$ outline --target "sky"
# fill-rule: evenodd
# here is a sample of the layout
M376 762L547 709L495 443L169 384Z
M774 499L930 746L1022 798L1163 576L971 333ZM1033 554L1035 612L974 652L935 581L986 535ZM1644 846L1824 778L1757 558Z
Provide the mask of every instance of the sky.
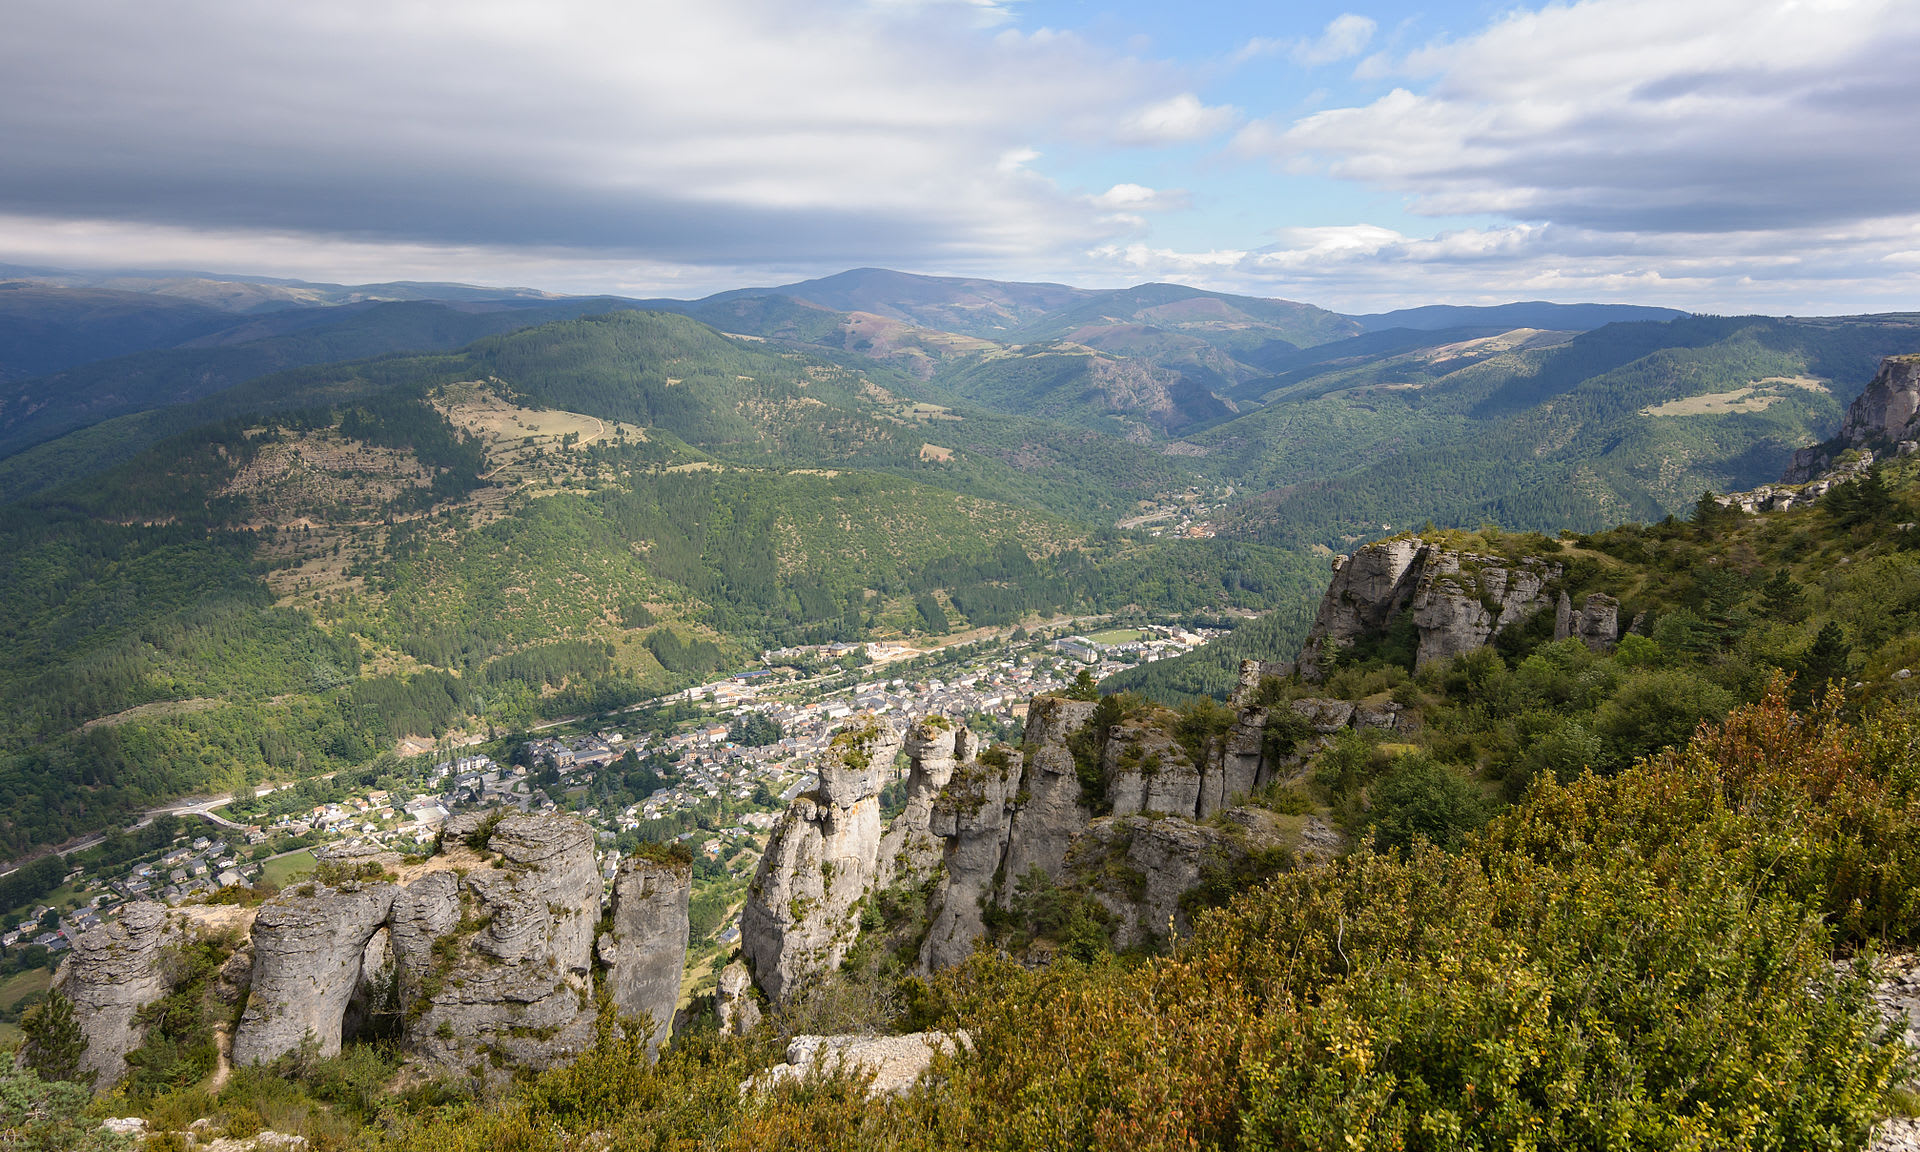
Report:
M68 267L184 268L351 283L412 279L680 297L865 267L1102 287L1158 280L1311 302L1347 312L1530 299L1636 302L1723 313L1822 314L1920 309L1920 3L1909 0L1586 0L1580 3L1060 0L337 0L299 5L240 0L0 0L0 261Z

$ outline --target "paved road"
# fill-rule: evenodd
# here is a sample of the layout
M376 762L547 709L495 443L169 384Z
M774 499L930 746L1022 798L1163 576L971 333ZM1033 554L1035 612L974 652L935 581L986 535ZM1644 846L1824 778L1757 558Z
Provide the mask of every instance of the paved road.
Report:
M215 810L231 803L235 796L231 793L212 797L186 798L148 809L131 828L139 828L150 824L156 817L169 814L184 817L201 817L221 827L239 831L244 830L245 826L220 815ZM97 846L105 839L105 834L97 834L57 849L56 854L63 857ZM255 796L266 795L276 790L273 786L255 789ZM0 872L0 877L9 874L22 865L15 864Z

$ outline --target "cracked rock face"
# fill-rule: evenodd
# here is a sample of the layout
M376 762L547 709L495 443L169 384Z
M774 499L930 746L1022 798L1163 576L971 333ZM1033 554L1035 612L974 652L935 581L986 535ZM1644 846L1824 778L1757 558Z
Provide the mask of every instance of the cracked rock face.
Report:
M741 949L759 987L776 1004L792 990L796 979L837 967L860 930L855 908L877 876L882 835L878 795L890 778L902 736L885 724L874 722L839 734L820 759L818 788L796 798L774 829L756 871L741 917Z
M401 960L406 1046L422 1059L491 1079L496 1071L518 1066L539 1068L573 1059L589 1044L593 1030L592 981L594 930L599 916L601 883L596 867L593 830L577 818L513 814L497 822L486 848L500 856L499 864L455 878L448 906L448 881L438 880L422 906L410 904L405 910L412 924L440 923L457 911L455 922L434 936L425 953L396 926L394 944Z
M943 845L930 832L931 813L936 798L947 785L958 767L973 761L978 742L971 731L940 718L929 718L915 723L906 734L905 749L909 763L905 807L888 826L880 845L875 888L883 888L895 883L917 883L930 876L940 863Z
M1368 545L1349 557L1336 558L1334 575L1297 662L1301 675L1311 681L1323 680L1331 654L1363 638L1383 635L1397 618L1410 614L1417 636L1416 667L1480 648L1503 630L1555 606L1555 596L1548 590L1565 571L1559 564L1528 557L1517 563L1500 558L1450 551L1416 537L1401 537Z
M957 769L930 810L929 829L943 844L943 875L930 903L930 926L919 957L921 970L932 972L964 961L985 931L983 911L990 899L1006 853L1012 809L1025 768L1019 751L1002 748Z
M324 1054L338 1052L348 1016L397 1011L402 1016L402 1046L419 1059L491 1080L515 1067L543 1068L578 1056L593 1033L592 975L602 890L592 829L574 817L517 814L456 816L447 829L455 839L486 832L485 861L431 868L407 884L305 885L264 905L252 928L252 994L233 1043L233 1060L240 1065L270 1061L313 1037ZM689 878L658 875L656 867L629 861L615 879L614 926L605 943L610 986L623 1010L664 1022L651 1040L665 1040L686 948Z
M318 1043L321 1055L336 1055L340 1050L344 1017L351 998L361 983L363 958L369 942L388 917L399 889L392 884L342 886L305 885L285 893L263 907L252 925L254 960L249 1003L233 1039L233 1061L241 1065L267 1062L298 1049L309 1035Z
M169 990L161 964L163 950L181 940L181 932L169 924L164 906L150 902L130 903L118 920L102 924L79 935L56 976L53 986L74 1001L75 1017L88 1044L80 1068L96 1073L94 1087L98 1093L114 1086L127 1072L126 1055L143 1042L145 1032L135 1024L139 1009L164 997Z
M1875 376L1847 409L1839 435L1832 440L1796 451L1781 481L1789 486L1806 483L1828 474L1837 460L1848 451L1870 449L1907 455L1906 444L1920 439L1920 357L1908 355L1883 358ZM1787 503L1771 506L1793 506L1790 497Z
M614 880L611 931L600 935L596 947L608 971L606 985L619 1014L650 1026L649 1051L654 1053L670 1033L679 994L683 962L689 938L691 870L687 865L630 859L623 862Z

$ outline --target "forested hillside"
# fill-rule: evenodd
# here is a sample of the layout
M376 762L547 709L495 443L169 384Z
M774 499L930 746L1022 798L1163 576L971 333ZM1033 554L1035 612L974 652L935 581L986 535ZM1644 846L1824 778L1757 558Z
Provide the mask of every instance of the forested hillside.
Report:
M1481 565L1557 564L1556 585L1578 601L1604 592L1621 608L1617 643L1555 638L1551 608L1501 632L1493 644L1415 668L1411 631L1395 624L1340 651L1320 684L1268 676L1243 701L1262 717L1262 748L1294 767L1209 828L1231 844L1262 827L1297 836L1308 820L1339 827L1349 849L1333 860L1298 843L1225 853L1178 902L1193 934L1115 950L1115 916L1067 875L1126 892L1156 881L1127 858L1075 860L1057 883L1037 868L986 919L990 944L947 971L916 971L918 887L871 892L855 907L861 941L812 993L781 1000L744 1036L689 1018L657 1061L604 1000L595 1043L578 1059L488 1095L452 1077L420 1090L378 1042L233 1072L216 1096L205 1086L215 1030L236 1011L205 994L222 946L205 945L207 976L171 1001L118 1094L92 1106L177 1129L197 1115L230 1132L270 1127L343 1149L637 1148L1150 1148L1863 1147L1878 1120L1910 1112L1911 1048L1875 1001L1888 988L1879 956L1920 942L1920 676L1920 552L1909 526L1920 513L1920 461L1865 472L1803 509L1752 515L1702 499L1691 517L1579 535L1428 532L1425 543ZM1209 749L1236 727L1236 714L1203 699L1174 712L1131 694L1106 694L1064 748L1084 798L1117 776L1098 743L1163 731L1167 748ZM871 1072L824 1060L782 1082L763 1073L799 1034L965 1032L908 1090L870 1095ZM1312 725L1337 701L1398 712L1392 728ZM44 1108L26 1122L49 1138L74 1131L79 1092L65 1111ZM50 1101L63 1089L13 1072L15 1094ZM1148 830L1186 823L1164 814L1113 818ZM1034 752L985 750L975 772Z
M299 369L168 410L120 448L135 455L4 509L0 683L13 703L2 732L8 787L0 850L10 853L99 829L161 799L364 764L402 738L619 708L745 663L764 648L915 633L929 626L925 603L952 629L1125 608L1170 613L1260 610L1308 599L1321 575L1314 561L1257 544L1141 540L1100 523L1133 488L1168 480L1162 456L1115 452L1005 416L970 417L896 396L853 368L732 340L683 317L622 312L484 340L461 353ZM203 422L139 450L139 441L198 416ZM921 450L934 435L948 445L937 460Z

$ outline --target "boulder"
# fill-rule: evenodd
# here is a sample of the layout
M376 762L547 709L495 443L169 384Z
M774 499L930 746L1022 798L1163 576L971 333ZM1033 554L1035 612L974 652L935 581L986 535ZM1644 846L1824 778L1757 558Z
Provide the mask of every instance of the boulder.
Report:
M792 1038L786 1051L787 1063L773 1066L741 1086L743 1092L771 1090L784 1081L802 1079L814 1071L829 1075L839 1071L872 1075L868 1096L906 1095L931 1065L935 1055L952 1055L970 1045L966 1032L951 1033L934 1031L895 1036L850 1035L803 1035Z
M715 1012L720 1032L725 1035L744 1036L749 1034L759 1025L762 1015L758 1002L753 993L751 975L743 964L737 961L726 966L720 974L715 995Z
M1308 697L1294 700L1290 705L1291 709L1305 720L1314 732L1325 735L1335 733L1347 727L1354 714L1356 705L1349 701L1327 698Z

